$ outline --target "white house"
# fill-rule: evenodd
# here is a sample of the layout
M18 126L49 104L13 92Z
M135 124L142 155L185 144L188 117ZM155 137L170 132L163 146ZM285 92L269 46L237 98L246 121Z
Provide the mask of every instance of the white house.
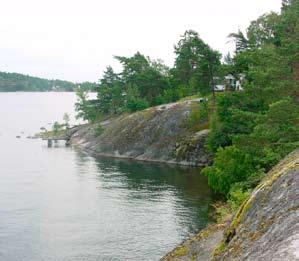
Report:
M216 84L214 88L215 91L217 92L221 92L227 90L238 91L243 90L242 85L244 83L245 79L245 74L238 74L237 77L231 74L225 76L222 84ZM219 77L215 78L219 83Z
M225 85L221 84L216 84L218 85L215 85L214 89L216 92L220 92L225 91Z

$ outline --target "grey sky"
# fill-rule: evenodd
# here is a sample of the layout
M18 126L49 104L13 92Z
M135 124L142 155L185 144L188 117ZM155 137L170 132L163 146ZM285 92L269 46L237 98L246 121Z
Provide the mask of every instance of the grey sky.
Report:
M190 29L198 31L202 39L215 49L225 53L232 49L232 44L228 43L227 35L240 29L245 29L253 19L266 12L280 10L281 0L146 0L39 0L0 0L0 58L1 56L0 71L18 72L46 78L56 78L74 81L97 81L106 66L111 65L118 70L119 66L113 59L113 55L129 56L138 51L155 59L160 58L167 64L171 66L174 58L173 47L185 30Z

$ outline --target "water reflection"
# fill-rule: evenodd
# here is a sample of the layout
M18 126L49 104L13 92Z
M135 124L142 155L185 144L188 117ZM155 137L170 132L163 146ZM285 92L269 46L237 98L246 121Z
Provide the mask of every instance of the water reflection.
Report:
M175 212L176 221L181 231L182 238L194 233L208 224L211 220L210 214L213 197L212 193L208 186L206 177L200 174L200 169L166 164L144 162L122 159L115 159L107 157L92 158L83 152L77 152L79 167L86 170L93 160L97 168L96 178L99 182L99 189L112 191L121 197L126 204L136 204L141 203L158 209L161 204L168 202ZM156 214L159 215L159 210Z
M210 220L208 214L212 196L207 184L206 178L200 175L198 170L169 165L147 163L107 158L93 158L84 153L65 146L63 142L59 142L50 149L45 141L26 139L25 137L34 135L41 126L48 126L47 122L54 122L62 117L62 112L72 113L76 98L74 93L17 93L15 94L0 94L0 111L1 115L0 128L0 178L0 260L18 261L23 260L37 261L44 260L82 261L111 260L156 260L179 243L187 236L205 226ZM21 139L14 138L22 132Z

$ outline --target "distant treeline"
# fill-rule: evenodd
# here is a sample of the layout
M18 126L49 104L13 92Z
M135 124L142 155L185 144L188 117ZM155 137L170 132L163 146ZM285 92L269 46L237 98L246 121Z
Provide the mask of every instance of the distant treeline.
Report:
M87 82L81 83L75 83L67 81L60 80L54 79L56 80L51 80L34 77L17 73L0 72L0 92L5 92L28 91L41 91L39 92L48 91L75 91L79 86L85 90L95 90L96 86L96 83Z

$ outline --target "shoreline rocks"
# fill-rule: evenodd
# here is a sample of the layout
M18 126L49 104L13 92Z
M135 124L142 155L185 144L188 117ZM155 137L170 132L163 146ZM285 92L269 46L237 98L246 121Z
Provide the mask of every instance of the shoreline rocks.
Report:
M219 224L213 225L203 230L197 235L184 242L179 246L164 256L161 261L175 261L196 260L201 261L210 260L219 261L228 260L277 261L288 261L299 260L299 155L299 148L291 153L271 170L254 190L251 195L243 204L228 225Z
M205 148L205 141L210 130L204 129L196 131L190 129L188 125L188 118L194 104L198 103L197 99L182 102L174 103L166 105L153 107L148 109L131 114L123 115L95 124L89 124L73 128L70 137L69 143L74 146L83 149L96 156L105 156L138 160L142 161L161 162L191 166L205 166L211 163L211 156Z

